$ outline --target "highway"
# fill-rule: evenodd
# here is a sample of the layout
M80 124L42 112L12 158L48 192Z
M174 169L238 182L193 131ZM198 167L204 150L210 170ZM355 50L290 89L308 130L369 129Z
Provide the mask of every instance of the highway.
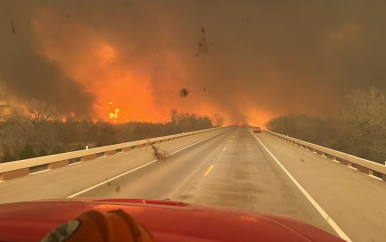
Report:
M250 127L230 127L206 132L198 135L159 144L158 148L168 153L166 161L154 161L151 147L147 147L72 165L58 169L34 174L0 183L0 203L40 199L82 197L169 199L194 203L229 206L285 215L301 219L331 233L352 241L386 241L386 183L363 174L358 171L293 145L266 133L253 134Z

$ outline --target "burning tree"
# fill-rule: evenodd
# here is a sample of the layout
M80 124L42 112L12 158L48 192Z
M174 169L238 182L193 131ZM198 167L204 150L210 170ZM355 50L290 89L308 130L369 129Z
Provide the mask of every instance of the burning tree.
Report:
M10 109L12 110L10 115L6 122L8 134L12 134L7 136L7 144L13 147L17 155L19 150L28 148L28 150L34 149L36 151L40 154L46 154L48 149L55 143L57 132L56 128L53 122L56 116L56 108L50 105L45 102L34 99L28 101L23 105L15 105ZM27 155L21 158L30 158L34 156L35 152L26 152L32 156ZM24 142L24 146L20 144Z
M224 117L217 113L216 112L213 116L213 117L212 121L214 126L217 127L221 127L223 126L225 121Z

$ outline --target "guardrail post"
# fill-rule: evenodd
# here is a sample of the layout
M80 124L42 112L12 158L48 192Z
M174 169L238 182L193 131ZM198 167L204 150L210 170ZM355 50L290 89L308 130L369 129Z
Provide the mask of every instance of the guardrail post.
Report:
M116 154L116 150L113 150L105 152L105 156L108 156Z
M368 175L373 175L373 170L370 169L362 166L358 165L358 170L362 172L363 173L367 174Z
M0 181L3 181L11 179L20 177L25 176L29 174L29 168L22 168L24 169L20 169L6 172L0 174Z
M349 167L352 167L352 163L346 160L341 159L340 163L341 163Z
M267 130L267 134L268 133L278 138L299 146L299 147L312 152L316 154L320 154L323 157L328 158L337 163L340 163L350 168L357 170L370 176L374 176L375 171L377 178L379 173L381 179L386 182L386 160L385 162L385 166L377 164L374 164L374 162L337 151L332 150L327 148L318 146L311 143L303 142L300 140L293 138L291 138L287 135L281 135Z
M86 161L93 160L99 157L112 155L124 151L129 151L132 149L140 148L144 146L150 146L146 142L146 140L141 140L141 143L137 142L126 142L131 144L127 144L130 147L123 147L126 145L125 143L118 145L113 145L110 147L103 147L96 149L94 155L92 150L89 146L85 146L85 150L79 151L81 153L65 152L69 154L59 154L51 160L42 157L40 158L33 158L33 160L23 160L23 165L19 166L15 166L7 164L0 164L0 181L8 180L19 177L25 176L38 171L54 169L77 163ZM203 133L206 131L195 131L191 133L190 132L176 135L170 135L164 136L168 138L161 139L154 143L160 143L166 141L178 139ZM173 139L168 137L173 136ZM140 145L133 145L138 143Z
M92 154L90 155L86 155L88 156L81 157L81 160L82 162L91 160L96 159L96 154Z
M62 160L64 161L60 161L52 163L51 162L48 166L48 169L54 169L62 167L69 165L69 160Z

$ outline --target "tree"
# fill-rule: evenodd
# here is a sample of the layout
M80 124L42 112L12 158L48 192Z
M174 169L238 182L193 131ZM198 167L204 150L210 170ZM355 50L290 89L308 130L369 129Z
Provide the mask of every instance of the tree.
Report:
M178 113L176 109L172 109L170 113L170 119L171 123L172 123L176 125L177 123Z
M114 124L102 120L96 121L92 119L84 119L69 117L64 120L56 118L55 109L45 103L34 100L26 105L15 105L11 116L5 121L0 121L0 140L6 154L0 157L2 162L22 159L26 159L51 154L55 154L83 149L87 146L91 148L98 146L102 146L120 143L169 135L181 132L186 132L213 127L210 118L206 116L202 117L195 114L183 113L172 110L170 121L161 123L141 122L133 122Z
M52 146L56 143L57 130L54 124L53 119L55 118L56 110L52 105L49 105L45 102L34 99L28 101L23 105L15 105L12 109L12 114L8 121L11 126L17 126L24 134L26 140L25 142L31 145L35 151L38 151L46 149L50 150Z
M56 145L51 152L51 154L57 154L64 153L65 151L65 149L60 145Z
M213 115L213 119L212 119L214 127L222 127L225 121L224 117L217 113L216 113Z
M366 158L379 161L383 161L386 156L386 97L385 92L373 87L368 90L360 89L355 90L352 94L348 96L348 104L342 115L341 121L344 125L342 131L348 140L348 148L351 153Z
M342 113L341 117L335 120L305 115L285 115L274 118L268 122L266 126L269 130L334 149L370 160L383 163L386 156L386 96L385 92L374 87L367 89L358 89L353 91L347 98L347 104Z
M35 100L37 99L28 100L25 104L26 111L27 113L21 116L24 118L28 121L34 126L35 130L39 127L38 126L47 121L51 118L53 118L56 113L56 109L54 106L50 105L43 101Z
M4 148L4 152L3 156L1 160L2 163L13 161L17 160L16 159L16 157L11 153L10 149L6 146Z
M21 159L25 159L34 158L37 156L31 144L26 144L22 150L21 151L19 155L20 160Z
M3 162L7 162L11 160L8 159L14 159L10 156L12 156L9 146L5 145L4 141L6 141L5 138L6 127L5 126L5 121L7 120L8 116L7 112L9 108L9 98L6 92L4 87L0 85L0 155L3 155Z
M295 115L290 114L288 115L284 115L271 119L266 125L266 126L269 130L293 137L296 137L297 123Z
M192 124L189 113L180 113L178 116L178 121L179 131L182 132L188 132L192 130Z

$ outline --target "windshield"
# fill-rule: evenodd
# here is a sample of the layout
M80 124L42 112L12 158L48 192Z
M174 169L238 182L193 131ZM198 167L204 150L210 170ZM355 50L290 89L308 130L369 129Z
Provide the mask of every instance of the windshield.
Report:
M89 198L118 199L146 199L242 209L250 211L283 215L300 220L346 241L381 241L385 239L386 202L386 87L385 48L386 1L345 0L341 1L189 0L140 1L130 0L56 1L2 0L0 7L0 204L45 199Z

